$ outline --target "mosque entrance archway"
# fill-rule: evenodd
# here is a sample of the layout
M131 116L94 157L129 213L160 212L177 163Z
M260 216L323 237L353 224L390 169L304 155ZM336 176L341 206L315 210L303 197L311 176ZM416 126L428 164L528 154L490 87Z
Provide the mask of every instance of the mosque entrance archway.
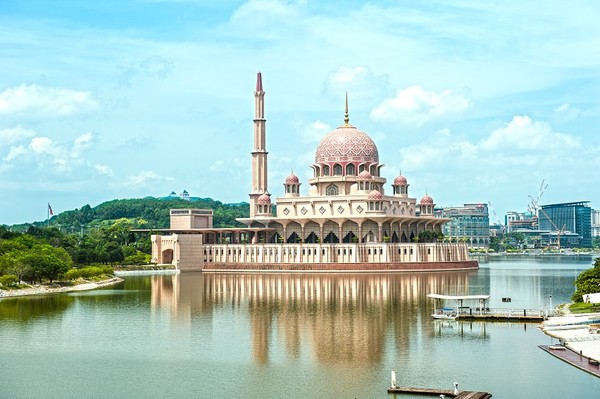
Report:
M171 249L167 249L163 251L162 252L162 263L165 264L171 264L173 261L173 250Z

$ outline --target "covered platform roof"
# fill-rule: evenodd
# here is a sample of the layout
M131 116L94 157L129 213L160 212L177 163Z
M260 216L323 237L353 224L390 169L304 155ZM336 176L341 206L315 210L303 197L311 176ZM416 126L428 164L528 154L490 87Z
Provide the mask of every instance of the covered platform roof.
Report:
M434 298L434 299L451 300L486 300L490 298L490 295L444 295L432 293L427 295L427 297Z

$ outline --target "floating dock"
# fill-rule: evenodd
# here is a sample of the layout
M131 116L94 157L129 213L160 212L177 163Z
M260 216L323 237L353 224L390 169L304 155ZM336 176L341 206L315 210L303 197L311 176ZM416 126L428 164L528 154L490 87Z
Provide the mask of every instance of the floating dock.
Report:
M527 310L521 310L517 311L513 310L504 310L506 311L497 310L493 312L479 314L477 313L468 314L470 313L462 313L456 316L456 320L466 320L489 321L502 321L541 322L547 319L546 315L542 313L533 311L528 313Z
M448 390L428 388L404 387L397 386L399 387L392 387L388 388L388 393L411 394L417 394L433 396L438 396L443 395L448 398L463 399L487 399L492 397L492 394L487 392L465 391L460 391L456 395L453 390Z

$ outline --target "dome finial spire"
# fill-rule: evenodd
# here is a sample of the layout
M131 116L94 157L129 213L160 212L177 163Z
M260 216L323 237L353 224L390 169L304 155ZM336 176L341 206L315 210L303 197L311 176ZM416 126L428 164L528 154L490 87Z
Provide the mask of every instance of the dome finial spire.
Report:
M349 117L348 98L348 94L346 91L345 102L345 108L344 125L346 126L350 126L349 123Z

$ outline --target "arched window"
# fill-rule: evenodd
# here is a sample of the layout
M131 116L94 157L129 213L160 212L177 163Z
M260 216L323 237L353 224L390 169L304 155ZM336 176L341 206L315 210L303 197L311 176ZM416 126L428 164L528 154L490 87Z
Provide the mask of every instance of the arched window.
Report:
M346 175L356 175L355 170L355 165L353 164L348 164L346 167Z
M342 174L343 167L339 164L335 164L333 168L334 176L341 176Z
M377 170L376 165L371 165L370 168L370 172L372 176L377 176Z
M326 195L330 196L337 195L339 194L339 190L337 186L334 184L330 184L326 189Z
M330 174L330 167L328 165L324 165L323 168L323 176L329 176Z
M365 166L366 165L363 164L359 165L359 173L365 170Z

